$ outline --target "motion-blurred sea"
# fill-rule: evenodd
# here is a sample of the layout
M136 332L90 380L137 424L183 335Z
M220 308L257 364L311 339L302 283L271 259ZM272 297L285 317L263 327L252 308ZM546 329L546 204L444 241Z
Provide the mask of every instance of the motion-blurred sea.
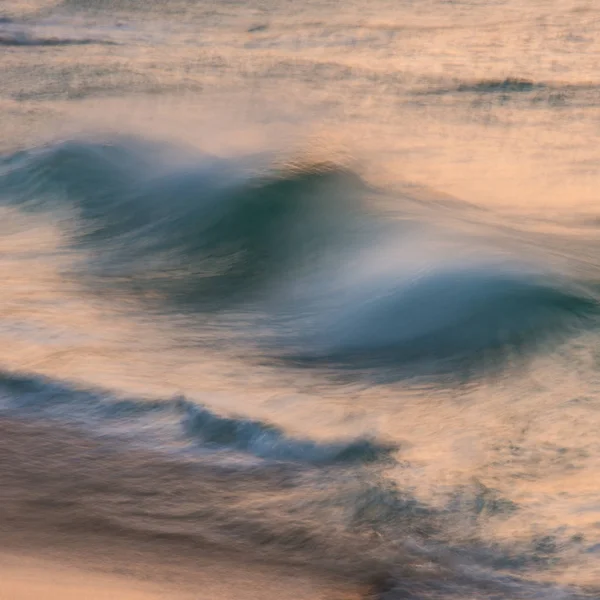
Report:
M233 563L240 557L354 581L379 600L599 600L600 594L600 6L589 0L80 0L2 0L0 15L0 528L124 536L144 536L153 546L214 548Z

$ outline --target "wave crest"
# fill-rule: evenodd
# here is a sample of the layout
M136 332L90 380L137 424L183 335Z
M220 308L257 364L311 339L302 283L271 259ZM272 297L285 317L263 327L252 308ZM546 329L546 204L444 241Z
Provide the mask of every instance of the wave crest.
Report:
M460 363L507 356L510 352L538 348L598 323L598 298L591 286L577 285L569 278L522 259L523 248L501 247L500 235L488 229L484 244L476 223L455 232L448 222L437 223L438 210L422 211L423 202L403 196L396 198L396 214L378 209L379 193L350 170L331 163L268 164L263 157L225 159L137 139L120 139L107 142L71 141L6 157L0 163L0 196L26 209L71 211L77 218L71 243L87 251L83 277L105 293L108 285L163 308L197 312L242 307L257 326L252 333L270 356L283 354L295 364L325 364L331 367L388 367L412 369L416 361L434 371L453 371ZM458 221L465 206L448 207Z
M88 424L110 431L113 423L125 419L129 427L142 435L144 427L149 427L147 419L165 418L171 423L171 437L163 441L167 445L183 436L190 450L197 449L245 453L264 460L300 462L310 464L363 463L385 460L398 450L397 446L363 438L332 442L319 442L292 437L279 428L271 424L246 418L220 415L200 404L181 397L169 400L117 399L102 391L81 390L54 381L12 374L3 374L0 379L0 394L7 409L21 413L40 415L78 424Z
M355 213L360 213L360 199L367 186L351 172L331 163L290 164L274 168L258 168L247 161L230 161L204 155L195 156L191 166L179 167L166 166L170 150L159 145L145 145L136 140L116 143L91 143L69 142L35 152L25 153L5 160L5 190L27 205L44 209L57 204L72 206L82 223L75 235L77 242L94 248L102 245L105 254L99 271L134 281L137 288L158 290L172 301L193 308L215 301L236 300L247 301L250 295L282 276L288 270L318 259L345 229Z
M439 264L431 270L423 273L393 273L362 288L352 288L344 294L345 301L333 310L326 311L316 322L311 333L304 335L305 350L293 355L293 360L349 367L371 368L379 366L408 365L413 370L416 362L435 370L454 370L465 364L492 367L499 354L526 350L597 324L598 302L592 295L563 283L513 266L481 263L463 264L459 266Z

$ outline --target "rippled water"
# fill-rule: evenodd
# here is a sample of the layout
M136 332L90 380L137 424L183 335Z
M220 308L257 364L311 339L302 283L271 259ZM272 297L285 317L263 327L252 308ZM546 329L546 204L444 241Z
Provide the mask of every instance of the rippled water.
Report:
M0 9L0 53L4 75L0 95L0 272L4 283L0 305L0 413L3 503L13 528L72 525L151 536L157 546L167 538L205 542L269 562L296 564L372 584L379 598L600 598L600 379L598 372L600 329L600 214L597 199L598 12L592 4L564 2L454 2L296 3L72 0L8 1Z

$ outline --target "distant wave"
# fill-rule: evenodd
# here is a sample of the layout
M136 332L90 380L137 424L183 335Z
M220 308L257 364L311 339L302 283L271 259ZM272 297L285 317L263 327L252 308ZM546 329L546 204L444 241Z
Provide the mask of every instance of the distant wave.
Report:
M146 424L145 418L164 418L171 421L173 439L163 441L172 442L180 436L187 441L189 450L195 448L217 451L232 451L249 454L265 460L304 462L308 464L323 464L372 462L385 459L397 450L396 446L377 442L366 438L327 443L293 438L275 426L267 423L240 417L228 417L216 414L200 404L181 398L169 400L117 399L102 391L82 390L49 380L18 375L5 374L0 377L0 396L5 408L20 414L33 414L37 417L53 418L66 423L88 424L109 430L112 423L125 418L134 431L137 424L140 429Z
M469 81L459 81L452 85L437 87L434 84L423 93L428 94L455 93L469 93L484 94L507 93L525 93L556 88L566 88L577 87L570 85L562 85L523 78L515 77L504 78L476 79Z
M76 39L52 37L36 37L22 32L16 33L12 33L0 32L0 46L62 46L79 45L102 44L109 44L112 42L89 39Z
M599 303L594 287L546 269L542 263L522 260L522 251L495 245L494 234L487 231L484 243L476 224L458 234L449 223L438 223L440 212L433 204L427 214L407 197L396 198L396 213L377 210L378 193L351 171L331 163L290 162L275 166L257 158L226 160L134 139L103 142L71 141L6 156L0 163L0 197L27 210L67 210L77 218L77 227L70 232L73 245L90 251L82 277L105 291L109 284L169 310L222 311L235 305L255 315L260 327L251 334L265 349L266 354L306 365L319 364L335 368L393 368L400 377L404 366L413 371L417 362L429 372L459 372L462 364L491 364L515 351L539 349L598 323ZM457 204L447 207L456 219L469 207Z
M513 78L509 77L504 79L486 79L470 83L461 83L456 86L456 91L461 92L487 92L491 93L498 92L528 92L545 87L544 84L521 78Z
M447 94L456 95L474 95L479 98L488 97L491 101L495 96L503 101L511 98L515 101L522 99L536 103L547 102L553 106L560 106L567 102L576 102L580 105L596 106L600 95L600 84L592 82L582 82L538 81L525 78L513 77L502 78L478 79L454 82L447 84L437 85L432 82L424 89L415 91L416 96L443 95Z
M54 35L45 35L32 31L28 31L24 29L11 26L10 28L4 29L0 29L0 46L58 46L89 45L94 44L111 45L116 43L108 40L91 38L73 37ZM0 25L11 25L12 21L5 19L0 19Z

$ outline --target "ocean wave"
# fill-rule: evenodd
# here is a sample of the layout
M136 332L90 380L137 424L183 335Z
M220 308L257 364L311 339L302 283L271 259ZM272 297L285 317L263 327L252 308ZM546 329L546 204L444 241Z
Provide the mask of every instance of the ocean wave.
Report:
M263 458L278 460L298 460L312 463L359 462L370 462L384 459L392 452L398 450L396 446L383 444L367 439L354 440L344 443L323 444L312 441L289 438L278 428L258 421L236 418L227 418L216 415L207 409L195 404L185 403L184 426L189 435L211 446L233 448Z
M534 105L545 103L554 107L561 107L567 104L575 103L579 106L596 106L598 102L600 89L597 83L592 81L570 82L535 80L517 77L461 80L440 84L432 82L426 88L415 90L415 95L421 97L447 95L459 97L463 95L472 96L475 105L480 102L528 102Z
M389 459L399 447L366 438L329 442L318 442L293 437L271 424L242 417L229 417L217 414L204 406L181 397L169 400L119 399L102 390L86 390L38 377L30 377L13 374L5 374L0 377L0 396L5 408L14 413L34 415L104 429L110 432L116 422L126 421L129 428L142 434L145 427L149 429L154 419L170 421L170 437L162 440L167 445L181 439L185 440L188 450L196 449L243 453L268 461L287 461L315 464L367 463Z
M23 31L0 31L0 46L63 46L84 45L101 44L105 45L114 43L107 40L100 40L89 38L70 38L54 36L50 36L46 37L33 34Z
M210 453L176 454L166 452L161 439L154 436L154 443L135 444L99 429L82 434L80 424L64 419L85 400L84 392L47 380L6 375L2 379L3 398L24 399L36 410L6 409L6 403L0 413L0 457L7 466L0 474L0 497L7 514L22 528L45 526L92 536L99 527L106 535L116 532L134 539L138 534L158 545L167 540L177 541L183 552L207 543L265 561L302 565L339 574L370 584L376 598L475 598L479 600L548 598L579 599L585 594L546 585L508 574L506 566L512 558L515 572L527 572L527 557L514 556L476 541L476 530L467 523L487 510L499 519L506 505L489 489L479 486L471 503L456 501L441 510L423 504L387 476L378 464L343 463L338 465L272 461L249 465L243 462L218 463ZM42 406L75 395L62 419L48 419L48 412L33 400L42 393ZM138 404L127 402L110 406L109 413L129 428L128 416L139 413ZM158 422L165 417L159 403L147 409ZM471 511L466 515L456 515L457 509Z
M406 365L412 373L419 362L425 369L461 372L460 366L493 368L496 361L504 355L541 347L547 343L598 325L599 308L597 298L588 291L536 272L529 272L520 265L462 259L458 265L439 257L434 264L420 270L405 272L400 269L386 273L385 277L365 282L358 279L340 295L344 299L333 309L327 309L309 325L305 327L300 337L302 349L289 356L300 363L363 368Z
M535 82L531 80L522 78L508 77L504 79L486 79L470 83L462 82L455 87L457 92L493 93L498 92L530 92L537 89L541 89L545 87L544 83Z
M598 323L599 301L593 286L552 270L539 259L523 260L524 247L510 246L498 232L471 219L468 228L460 215L470 208L457 203L440 212L435 202L426 210L422 199L397 196L395 213L377 208L383 192L368 185L357 174L332 162L290 161L272 164L263 157L225 159L138 139L121 139L109 141L69 141L5 156L0 164L0 197L27 210L67 210L76 220L68 219L72 244L85 252L83 278L104 294L109 286L165 310L222 311L234 305L252 315L252 338L270 356L282 357L290 363L338 368L394 368L399 378L418 363L430 372L463 372L462 366L499 364L512 353L545 348Z
M560 85L518 77L507 77L505 78L499 78L464 80L453 81L445 85L437 85L433 82L425 89L417 92L417 95L431 95L464 93L469 94L525 94L533 92L538 92L560 87Z
M395 527L402 536L425 535L436 530L436 515L382 475L389 461L373 459L387 457L392 448L365 440L330 443L297 440L264 423L245 419L224 418L201 406L182 399L165 401L119 400L99 390L89 390L43 378L5 373L0 380L0 429L8 428L0 444L0 454L9 451L21 470L9 502L17 495L26 496L13 510L24 511L22 523L27 526L30 502L46 512L45 523L64 518L60 507L77 507L87 523L102 523L102 529L215 544L228 549L246 552L257 558L310 565L365 578L384 568L388 551L381 541L386 530ZM40 472L40 457L50 453L52 458ZM240 454L265 457L253 462ZM24 429L26 444L17 434ZM53 498L46 505L43 500L49 493ZM7 487L0 485L0 498ZM73 524L73 514L64 522ZM182 439L188 444L182 452Z
M51 33L46 26L34 27L29 26L24 23L17 23L10 19L6 18L0 18L0 46L62 46L98 44L109 45L116 44L113 41L93 36L92 37L77 35L77 32L71 29L59 29L51 27Z
M72 204L81 222L74 240L88 246L103 246L106 258L99 267L114 276L134 277L138 288L160 289L171 301L191 307L206 307L207 301L248 300L249 295L273 281L288 269L317 259L344 229L348 230L348 222L359 209L358 199L366 187L354 174L331 163L286 164L278 168L249 168L245 161L229 161L201 155L185 167L165 168L163 148L129 141L116 143L69 142L7 158L4 190L24 203L43 209Z

